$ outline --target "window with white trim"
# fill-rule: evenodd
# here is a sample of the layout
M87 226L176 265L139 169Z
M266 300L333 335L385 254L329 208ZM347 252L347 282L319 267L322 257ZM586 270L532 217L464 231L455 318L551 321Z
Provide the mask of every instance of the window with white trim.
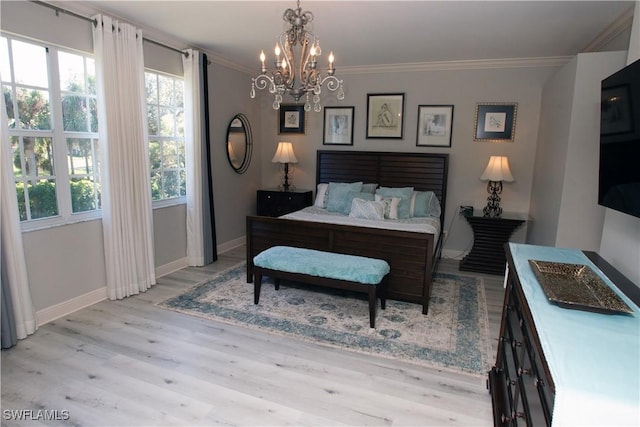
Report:
M62 224L99 217L100 213L100 197L97 120L94 58L90 55L4 35L0 39L0 72L2 76L2 90L6 105L14 175L20 220L25 228Z
M146 69L145 73L149 144L149 149L152 199L157 207L159 201L183 203L186 193L185 144L184 131L184 82L182 78Z

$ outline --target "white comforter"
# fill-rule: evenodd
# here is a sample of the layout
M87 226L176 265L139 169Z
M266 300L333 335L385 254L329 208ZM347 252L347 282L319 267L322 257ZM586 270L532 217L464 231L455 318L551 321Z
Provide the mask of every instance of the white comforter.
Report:
M282 216L281 218L337 224L350 225L393 230L417 232L433 234L436 236L435 242L441 230L440 219L436 217L414 217L406 219L396 220L373 220L354 218L338 213L328 211L314 206L310 206L301 210Z

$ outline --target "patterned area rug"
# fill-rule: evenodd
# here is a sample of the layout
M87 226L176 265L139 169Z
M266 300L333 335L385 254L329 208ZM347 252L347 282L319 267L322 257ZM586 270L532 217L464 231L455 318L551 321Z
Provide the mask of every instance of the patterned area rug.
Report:
M386 357L396 358L426 366L476 374L486 375L492 359L485 294L482 280L473 277L436 273L428 315L422 315L421 305L388 300L384 311L378 305L375 330L369 327L368 302L364 294L308 286L282 281L279 291L275 291L272 280L266 277L263 281L259 305L253 304L253 284L246 283L245 263L228 270L178 296L157 304L161 307L188 314L278 334L282 334L329 346Z

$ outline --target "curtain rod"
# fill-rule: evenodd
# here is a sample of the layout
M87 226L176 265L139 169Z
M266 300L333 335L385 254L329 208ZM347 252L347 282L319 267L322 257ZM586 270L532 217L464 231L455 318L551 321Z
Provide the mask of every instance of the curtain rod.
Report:
M42 1L34 0L29 0L32 2L39 5L55 10L57 16L59 16L59 13L63 13L92 23L94 26L98 24L96 20L73 12L59 7ZM143 41L144 41L163 47L189 57L189 53L156 41L143 37Z

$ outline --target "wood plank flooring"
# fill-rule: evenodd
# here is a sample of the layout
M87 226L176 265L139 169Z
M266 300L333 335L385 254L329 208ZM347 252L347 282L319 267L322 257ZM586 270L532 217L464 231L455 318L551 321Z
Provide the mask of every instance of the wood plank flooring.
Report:
M117 426L248 425L274 426L285 425L336 425L492 426L491 405L484 378L425 368L397 361L343 351L219 323L158 308L154 304L175 295L244 260L244 246L220 255L218 262L202 268L187 268L158 279L158 284L143 294L117 302L105 301L43 326L32 336L1 354L2 426L40 425ZM493 346L496 348L503 294L501 277L477 275L484 278ZM438 269L457 273L457 261L442 260ZM18 415L29 419L16 421Z

